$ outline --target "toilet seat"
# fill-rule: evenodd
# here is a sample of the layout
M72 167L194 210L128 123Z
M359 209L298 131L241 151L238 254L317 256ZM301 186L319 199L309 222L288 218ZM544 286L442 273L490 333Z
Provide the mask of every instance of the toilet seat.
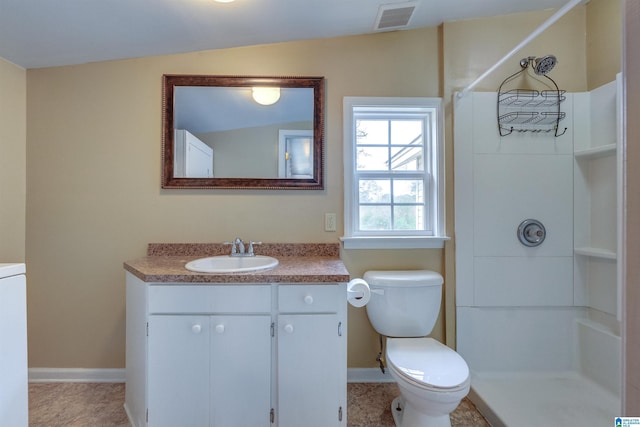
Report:
M468 366L462 357L452 349L431 338L387 338L387 361L393 371L406 381L411 383L418 387L425 389L444 391L452 391L466 387L469 379L469 370Z

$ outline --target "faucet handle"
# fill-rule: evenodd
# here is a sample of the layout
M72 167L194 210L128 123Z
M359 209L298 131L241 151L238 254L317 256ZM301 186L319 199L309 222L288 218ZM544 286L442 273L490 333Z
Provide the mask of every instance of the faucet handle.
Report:
M250 256L254 256L254 245L262 245L262 242L258 242L250 241L249 244L248 255Z
M236 242L234 241L228 242L230 241L227 241L223 242L223 245L232 245L231 254L235 254L237 253Z

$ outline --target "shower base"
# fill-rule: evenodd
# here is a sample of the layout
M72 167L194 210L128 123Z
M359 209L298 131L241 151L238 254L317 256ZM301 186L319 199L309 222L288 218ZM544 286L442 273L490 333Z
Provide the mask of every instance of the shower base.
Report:
M597 427L614 425L613 419L620 414L620 399L615 394L576 372L564 373L514 373L510 374L498 373L472 373L472 386L469 397L493 427L520 427L565 426Z

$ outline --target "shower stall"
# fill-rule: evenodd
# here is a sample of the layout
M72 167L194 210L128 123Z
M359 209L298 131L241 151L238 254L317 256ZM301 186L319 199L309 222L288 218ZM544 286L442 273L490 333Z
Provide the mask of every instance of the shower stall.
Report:
M457 350L467 362L472 373L470 397L493 426L534 427L556 425L604 426L613 424L614 417L620 415L621 367L621 277L617 255L620 244L621 157L618 148L620 137L620 83L619 79L590 92L567 93L554 89L560 106L529 103L524 99L501 112L504 93L468 92L454 99ZM517 125L505 133L501 115L519 111L529 114L557 111L558 115L546 125Z

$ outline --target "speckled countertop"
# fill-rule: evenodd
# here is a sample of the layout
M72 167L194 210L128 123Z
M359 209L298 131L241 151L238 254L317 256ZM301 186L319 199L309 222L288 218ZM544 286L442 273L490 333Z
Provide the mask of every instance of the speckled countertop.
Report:
M124 263L124 269L145 282L176 283L323 283L349 282L349 274L339 257L339 244L266 244L254 247L256 254L272 256L278 259L279 265L270 270L251 273L228 273L210 274L193 272L185 269L185 263L203 257L229 254L229 247L221 244L149 244L146 257L131 260Z

